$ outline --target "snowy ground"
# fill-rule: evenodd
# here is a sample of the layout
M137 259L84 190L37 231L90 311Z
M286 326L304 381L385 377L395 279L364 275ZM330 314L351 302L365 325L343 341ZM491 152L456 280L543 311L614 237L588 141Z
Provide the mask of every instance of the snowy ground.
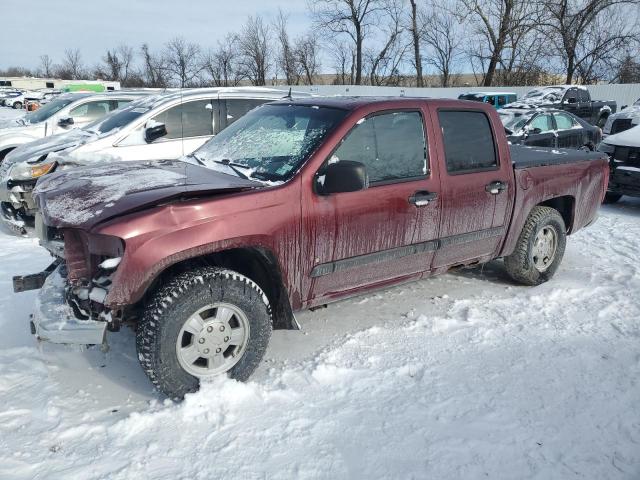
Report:
M15 237L0 229L0 479L122 479L305 478L554 479L640 479L640 299L636 293L640 288L640 200L624 198L619 204L603 207L598 223L570 238L564 262L553 281L536 288L514 286L505 278L500 261L481 269L461 271L331 305L327 309L299 315L302 332L276 332L264 363L247 385L221 379L176 405L156 395L137 363L133 334L129 330L110 335L110 352L36 344L27 328L35 293L11 294L11 275L38 271L48 264L48 257L34 240Z

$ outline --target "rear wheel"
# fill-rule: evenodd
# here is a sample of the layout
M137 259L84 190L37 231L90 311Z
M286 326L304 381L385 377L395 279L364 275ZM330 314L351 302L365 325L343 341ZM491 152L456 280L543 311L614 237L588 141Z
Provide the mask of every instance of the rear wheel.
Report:
M558 211L552 208L539 206L533 208L523 228L513 253L504 259L507 272L511 278L520 283L527 285L538 285L547 281L554 275L562 260L566 244L566 229L564 221Z
M22 107L22 103L20 102L14 102L13 104L13 108L16 109L21 109Z
M606 116L602 116L600 117L599 118L597 124L598 127L602 129L605 125L607 121L608 117Z
M182 399L186 393L197 391L201 380L223 375L242 381L247 380L260 363L266 351L272 331L272 320L270 307L266 296L257 284L248 278L234 271L210 267L205 267L176 276L168 284L157 291L148 303L137 330L137 347L140 363L152 382L161 392L174 399Z
M608 204L616 203L617 202L622 198L622 194L607 192L605 195L603 203Z

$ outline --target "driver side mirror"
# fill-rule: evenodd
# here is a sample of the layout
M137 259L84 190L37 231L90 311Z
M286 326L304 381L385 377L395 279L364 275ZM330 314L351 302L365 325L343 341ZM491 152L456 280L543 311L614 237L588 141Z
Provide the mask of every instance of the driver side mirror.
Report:
M577 102L577 98L575 97L569 97L566 101L566 103L571 104L576 104Z
M167 135L167 132L165 124L156 122L150 122L145 125L144 136L146 142L151 143L160 138Z
M318 195L328 195L336 193L360 191L369 188L369 180L365 165L363 163L355 161L342 160L328 164L316 174L315 181L315 190Z
M73 125L74 125L74 119L71 117L63 117L65 118L60 118L58 122L58 126L65 128L69 127Z

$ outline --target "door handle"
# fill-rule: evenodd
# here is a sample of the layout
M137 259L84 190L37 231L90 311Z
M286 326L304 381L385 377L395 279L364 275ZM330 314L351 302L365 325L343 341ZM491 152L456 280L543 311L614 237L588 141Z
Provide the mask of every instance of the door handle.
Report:
M433 192L423 191L416 191L413 195L409 197L409 203L419 207L428 205L429 203L437 198L437 193Z
M495 181L490 183L485 186L485 191L492 194L492 195L496 195L507 189L507 184L501 181Z

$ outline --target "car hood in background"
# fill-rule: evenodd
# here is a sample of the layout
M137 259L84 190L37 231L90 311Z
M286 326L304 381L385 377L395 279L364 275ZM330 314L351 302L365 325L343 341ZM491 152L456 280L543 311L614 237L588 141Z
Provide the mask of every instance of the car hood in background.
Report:
M635 147L640 147L640 125L632 128L619 133L607 136L603 143L616 146Z
M107 219L139 209L156 205L160 202L184 196L192 196L200 194L226 193L248 189L262 187L260 182L246 180L201 166L173 160L149 162L133 162L106 164L58 172L39 179L34 194L46 225L58 227L77 227L88 229Z
M96 137L83 129L74 129L60 134L42 138L18 147L7 155L6 161L13 163L26 161L33 162L50 153L74 148L84 144Z

